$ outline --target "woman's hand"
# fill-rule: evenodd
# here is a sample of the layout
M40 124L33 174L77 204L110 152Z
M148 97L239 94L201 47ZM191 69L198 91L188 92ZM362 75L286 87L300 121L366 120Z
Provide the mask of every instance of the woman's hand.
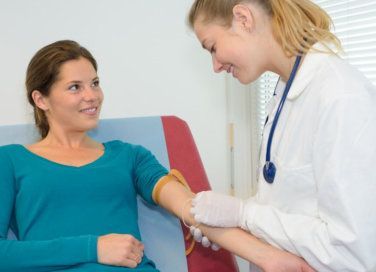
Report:
M125 267L134 268L141 262L143 256L144 246L141 242L136 239L131 235L125 234L111 234L107 235L101 236L98 239L97 249L98 259L98 263L109 265L117 266L121 266Z

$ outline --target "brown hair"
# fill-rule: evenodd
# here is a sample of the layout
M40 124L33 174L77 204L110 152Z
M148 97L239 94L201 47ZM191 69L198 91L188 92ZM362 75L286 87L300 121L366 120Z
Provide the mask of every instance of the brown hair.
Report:
M50 44L40 49L32 58L28 66L26 74L26 84L27 96L29 103L33 106L35 123L43 139L47 136L49 129L48 121L44 111L36 106L32 97L33 90L37 90L45 97L49 96L51 86L57 81L61 66L66 62L70 60L76 60L82 57L90 61L97 72L97 62L89 51L76 42L69 40L61 40Z
M235 5L243 3L255 3L262 7L270 17L274 36L276 40L281 46L287 56L292 56L308 52L314 43L321 41L329 42L334 44L337 50L341 51L341 45L339 40L334 34L330 32L330 28L332 21L328 14L321 8L310 0L195 0L188 15L188 24L192 29L199 16L203 23L207 23L215 21L222 24L227 27L231 26L233 18L232 10ZM327 46L328 52L335 52Z

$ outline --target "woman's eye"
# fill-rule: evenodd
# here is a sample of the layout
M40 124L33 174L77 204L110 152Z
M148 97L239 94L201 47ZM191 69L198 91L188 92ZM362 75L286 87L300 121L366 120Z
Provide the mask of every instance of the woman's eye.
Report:
M72 91L76 91L80 89L78 88L81 87L77 84L74 84L70 86L69 87L68 89Z
M215 46L212 46L210 49L210 53L213 54L216 52Z

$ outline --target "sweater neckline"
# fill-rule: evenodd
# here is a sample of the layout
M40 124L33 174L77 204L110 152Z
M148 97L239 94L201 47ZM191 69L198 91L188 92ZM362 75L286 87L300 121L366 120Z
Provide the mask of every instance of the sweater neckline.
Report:
M94 160L85 164L77 166L57 162L44 157L37 154L31 151L25 146L21 144L17 144L25 154L38 160L42 161L51 165L54 165L60 167L75 169L81 169L89 167L95 165L99 163L107 158L110 152L110 146L106 143L102 143L104 150L103 154Z

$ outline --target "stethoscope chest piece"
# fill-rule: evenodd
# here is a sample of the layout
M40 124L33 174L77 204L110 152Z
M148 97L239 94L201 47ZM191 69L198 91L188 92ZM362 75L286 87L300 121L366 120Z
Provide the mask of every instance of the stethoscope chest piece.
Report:
M274 180L276 173L276 168L273 162L266 162L263 168L263 174L265 181L271 184L275 181Z

